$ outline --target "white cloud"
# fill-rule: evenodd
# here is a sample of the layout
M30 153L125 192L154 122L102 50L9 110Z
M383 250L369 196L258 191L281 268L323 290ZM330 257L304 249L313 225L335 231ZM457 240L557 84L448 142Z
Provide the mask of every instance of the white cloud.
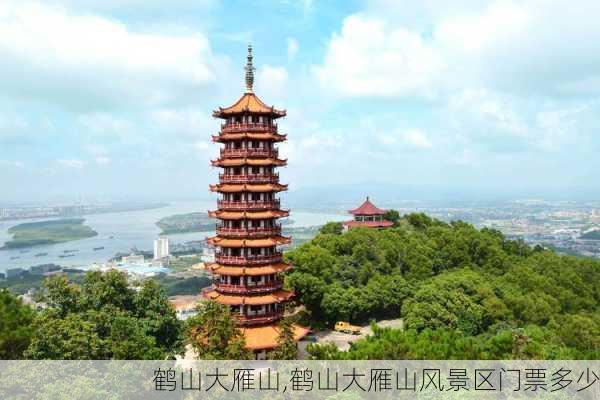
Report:
M95 158L95 162L99 165L105 165L110 164L111 160L109 157L103 156L99 156Z
M421 149L427 149L432 147L433 145L431 141L423 131L416 129L412 129L405 131L402 135L404 142L413 147Z
M195 149L196 149L203 152L210 149L210 147L211 147L209 143L205 141L199 141L195 143L194 144Z
M529 95L599 94L598 78L600 27L596 17L600 12L600 2L580 2L575 6L567 0L546 1L536 0L521 1L495 0L449 10L445 7L445 13L432 13L435 3L429 1L408 7L403 3L388 2L345 18L340 32L333 35L328 44L324 61L313 69L324 88L345 96L404 97L408 96L437 97L468 87L480 87ZM411 18L402 18L403 12Z
M399 130L389 133L382 133L377 135L378 140L384 145L387 146L399 144L415 149L428 149L433 147L433 144L426 133L419 129L408 129L406 130Z
M0 56L3 60L0 70L0 81L3 87L2 95L14 98L25 98L47 102L73 109L103 109L118 106L140 108L172 103L197 95L195 91L214 80L211 50L207 39L201 33L175 36L135 32L116 20L88 14L84 15L74 14L61 7L38 3L8 0L0 3Z
M383 20L360 15L353 15L345 19L340 35L335 33L329 44L324 64L313 69L322 85L347 96L377 96L390 97L419 94L432 95L433 82L444 69L443 60L433 47L428 45L421 36L400 26L393 26Z
M69 168L76 169L83 169L87 164L86 162L78 159L58 159L57 161L59 165Z
M288 83L288 72L284 67L278 66L274 66L267 64L265 64L258 70L256 86L257 90L266 98L277 98L282 96L285 94L285 90Z
M210 113L196 110L182 109L165 109L156 110L150 113L149 117L154 127L160 131L172 135L176 135L183 138L187 137L191 138L208 137L210 133L217 130L218 126L210 116Z
M299 49L299 45L297 40L294 38L287 38L286 43L287 41L287 53L288 59L293 60L295 57Z

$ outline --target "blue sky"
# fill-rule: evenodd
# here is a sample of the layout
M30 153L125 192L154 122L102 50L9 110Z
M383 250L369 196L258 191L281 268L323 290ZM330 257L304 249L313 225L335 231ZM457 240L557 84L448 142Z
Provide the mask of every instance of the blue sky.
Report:
M327 185L354 185L377 184L391 188L407 185L465 188L500 194L510 192L539 197L551 193L583 190L592 197L599 195L600 143L600 23L599 1L541 1L336 1L98 0L3 0L0 5L0 201L96 199L207 198L207 184L215 180L217 171L208 167L219 148L209 140L220 124L210 116L213 109L233 103L242 93L246 43L253 43L257 70L256 93L267 103L289 111L281 125L290 137L282 149L290 163L281 176L296 189Z

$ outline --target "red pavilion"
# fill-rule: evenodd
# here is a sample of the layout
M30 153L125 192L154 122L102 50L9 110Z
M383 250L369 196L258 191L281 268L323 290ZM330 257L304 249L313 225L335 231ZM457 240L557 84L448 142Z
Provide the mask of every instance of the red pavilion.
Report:
M393 222L384 219L384 215L387 210L380 209L373 204L368 197L367 197L364 203L357 208L349 211L354 217L354 219L343 223L344 229L346 230L357 227L384 228L393 226Z

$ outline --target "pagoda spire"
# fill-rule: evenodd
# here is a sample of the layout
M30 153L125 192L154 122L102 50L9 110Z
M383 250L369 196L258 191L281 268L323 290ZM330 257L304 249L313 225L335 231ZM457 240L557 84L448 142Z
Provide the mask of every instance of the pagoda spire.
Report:
M247 63L245 67L245 75L246 89L246 93L253 93L254 73L255 69L253 65L252 45L249 43L248 48Z

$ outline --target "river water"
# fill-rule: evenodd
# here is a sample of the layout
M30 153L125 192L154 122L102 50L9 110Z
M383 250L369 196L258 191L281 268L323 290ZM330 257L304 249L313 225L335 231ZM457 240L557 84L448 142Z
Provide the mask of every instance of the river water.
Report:
M95 237L57 244L31 247L26 249L0 250L0 271L15 267L29 267L33 265L48 263L54 263L64 266L81 267L96 263L103 263L107 261L119 252L128 252L134 247L140 250L152 250L154 240L159 237L160 230L155 223L162 218L176 214L182 214L206 211L215 207L214 202L177 202L161 208L135 211L98 214L85 216L85 223L99 234ZM293 221L291 227L304 227L321 225L329 221L341 221L349 219L347 215L339 214L330 214L298 210L291 213L290 217ZM215 232L200 232L196 233L176 234L168 236L171 243L177 244L195 240L202 240ZM7 221L0 222L0 243L10 240L11 236L6 232L10 227L27 222L39 221L45 219L31 219L29 220ZM65 250L77 250L72 257L61 258ZM47 255L35 257L40 253L47 253ZM103 247L100 251L93 249Z

